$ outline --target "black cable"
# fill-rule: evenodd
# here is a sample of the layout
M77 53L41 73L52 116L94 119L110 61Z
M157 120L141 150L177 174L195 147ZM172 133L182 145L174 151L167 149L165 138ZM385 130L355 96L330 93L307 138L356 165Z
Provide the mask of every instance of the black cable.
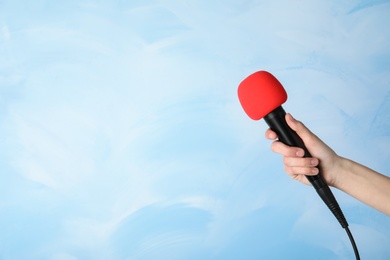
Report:
M326 186L317 190L317 191L320 196L324 201L330 210L337 219L342 227L343 228L345 229L352 245L356 258L356 260L360 260L360 258L357 246L355 242L352 234L348 226L349 226L347 221L338 203L334 197L335 196L331 196L331 199L329 199L329 196L325 196L324 197L322 193L326 193L331 194L330 187Z
M358 249L355 242L351 232L350 231L348 227L348 226L344 228L346 231L351 242L356 258L356 260L360 260L360 258L359 254Z

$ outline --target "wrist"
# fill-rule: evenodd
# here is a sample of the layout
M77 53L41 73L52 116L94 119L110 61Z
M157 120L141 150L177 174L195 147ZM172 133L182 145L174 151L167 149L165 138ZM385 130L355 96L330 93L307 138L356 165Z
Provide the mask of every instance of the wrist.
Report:
M340 156L338 156L335 169L335 174L333 183L330 185L340 190L344 190L345 188L346 181L348 178L347 176L350 171L349 170L351 166L351 162L350 160Z

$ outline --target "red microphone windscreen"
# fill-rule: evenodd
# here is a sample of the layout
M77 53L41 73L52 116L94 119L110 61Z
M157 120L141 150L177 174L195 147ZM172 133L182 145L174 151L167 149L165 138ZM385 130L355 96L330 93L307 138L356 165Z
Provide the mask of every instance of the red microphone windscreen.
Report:
M245 79L241 82L238 88L238 95L241 105L246 113L250 118L254 120L258 120L262 118L284 103L287 99L287 94L280 82L271 74L265 71L259 71L252 74Z

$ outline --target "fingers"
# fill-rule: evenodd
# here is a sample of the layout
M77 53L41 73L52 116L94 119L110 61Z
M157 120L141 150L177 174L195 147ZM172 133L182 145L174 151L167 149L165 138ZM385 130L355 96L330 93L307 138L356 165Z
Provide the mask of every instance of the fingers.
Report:
M283 161L285 166L290 167L299 167L312 168L318 166L319 162L320 161L316 158L301 158L287 157L283 157Z
M281 154L283 157L284 171L292 178L306 184L310 185L310 182L306 179L305 175L313 176L319 174L318 164L319 166L319 159L315 158L303 158L305 153L303 149L298 147L292 147L285 144L279 141L274 141L271 145L271 150L275 153ZM315 147L322 144L321 140L315 135L302 123L294 119L290 114L286 114L286 121L289 126L293 130L301 137L305 144L311 147ZM270 140L276 140L278 137L276 133L269 128L265 133L265 137Z
M276 153L281 154L283 157L284 169L287 174L294 179L300 180L304 177L303 175L311 175L315 175L319 173L317 166L319 165L319 159L315 158L303 158L304 154L304 150L300 148L296 147L291 147L286 145L279 141L276 141L271 144L271 150ZM301 177L296 175L302 175Z
M275 140L271 145L271 150L276 153L283 155L284 170L290 177L303 183L310 185L310 183L305 176L311 176L319 174L319 164L321 158L321 170L324 171L324 162L328 161L337 156L332 150L315 135L302 123L291 116L291 114L286 114L286 121L290 128L298 134L314 158L303 158L305 153L303 149L298 147L291 147L277 140L277 135L277 134L269 128L265 133L265 137L270 140Z
M303 167L287 166L285 165L284 169L287 174L292 175L307 175L311 176L316 175L320 172L319 171L317 167Z
M291 147L279 141L276 141L271 144L271 150L276 153L280 154L287 157L303 157L304 155L304 151L302 148L296 147Z
M273 131L270 129L268 129L265 133L265 137L270 140L274 140L277 139L277 134Z

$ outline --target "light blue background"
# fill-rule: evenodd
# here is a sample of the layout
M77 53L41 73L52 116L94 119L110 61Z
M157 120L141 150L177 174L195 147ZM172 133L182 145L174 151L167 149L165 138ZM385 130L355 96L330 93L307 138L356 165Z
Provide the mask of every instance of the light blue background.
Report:
M389 176L390 145L390 1L326 0L279 1L263 0L196 1L52 0L2 0L0 8L0 259L354 259L352 248L344 231L311 188L291 180L283 171L281 157L270 152L270 142L263 137L267 127L263 121L252 121L243 112L236 95L238 83L256 70L268 70L280 80L290 96L284 108L301 120L341 155L360 162ZM390 218L336 190L335 194L348 220L363 259L390 259Z

